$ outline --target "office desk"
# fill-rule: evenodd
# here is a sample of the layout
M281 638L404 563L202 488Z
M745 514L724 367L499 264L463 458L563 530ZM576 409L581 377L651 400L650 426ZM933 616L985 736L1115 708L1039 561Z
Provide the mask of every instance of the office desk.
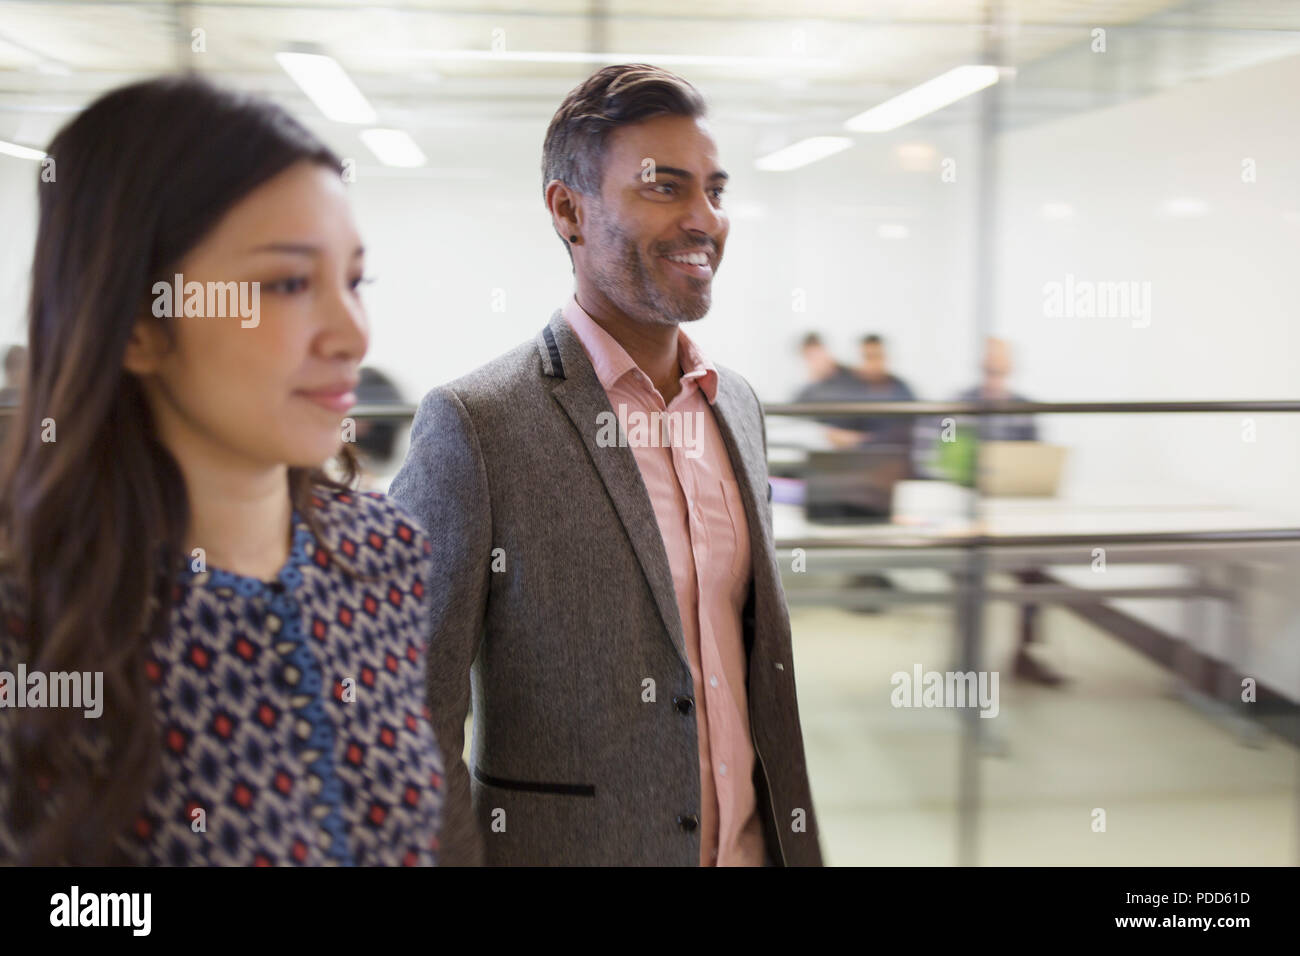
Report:
M1203 615L1189 614L1176 653L1160 662L1170 667L1185 697L1201 706L1240 698L1233 665L1246 661L1251 639L1247 601L1256 561L1300 557L1300 531L1283 517L1223 506L1191 494L1131 487L1094 494L1087 498L1005 498L981 500L976 518L959 517L914 524L821 525L806 521L801 506L776 503L772 507L778 560L789 603L854 607L951 602L956 616L963 669L973 669L982 645L981 612L985 602L997 600L1022 605L1053 604L1080 607L1118 599L1155 598L1221 602L1226 611L1220 633L1211 633ZM1107 566L1126 564L1161 565L1185 569L1185 583L1126 586L1116 584L1096 585ZM1040 570L1049 566L1090 568L1099 573L1083 587L1052 579L1049 583L989 586L988 576ZM832 587L815 579L826 574L858 576L886 571L896 588ZM1217 645L1223 666L1207 679L1204 658L1193 646L1198 641L1204 646ZM796 556L803 562L805 573L793 571ZM1237 720L1235 730L1251 735Z

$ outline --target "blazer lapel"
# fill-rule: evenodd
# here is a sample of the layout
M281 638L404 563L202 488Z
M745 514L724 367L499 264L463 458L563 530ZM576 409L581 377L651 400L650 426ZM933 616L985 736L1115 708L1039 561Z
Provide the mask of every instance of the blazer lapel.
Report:
M586 446L589 455L611 499L653 594L665 627L684 664L688 661L672 575L655 513L632 450L624 444L602 448L596 441L600 414L613 412L612 406L580 342L558 310L537 339L544 373L557 381L551 393L571 421Z
M760 555L771 554L772 546L768 536L768 527L759 509L760 503L768 501L769 489L762 479L764 469L750 466L745 454L747 449L761 453L764 443L760 421L752 415L745 414L729 387L730 381L720 375L716 399L712 406L714 416L728 453L744 504L751 542L752 565L757 578Z

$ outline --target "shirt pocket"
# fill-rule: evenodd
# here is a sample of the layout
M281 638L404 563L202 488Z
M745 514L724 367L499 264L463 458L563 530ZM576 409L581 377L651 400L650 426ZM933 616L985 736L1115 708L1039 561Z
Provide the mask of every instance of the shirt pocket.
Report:
M731 530L732 552L730 566L731 575L736 578L747 578L750 570L750 540L747 520L739 486L737 482L725 479L719 479L727 514L727 519Z

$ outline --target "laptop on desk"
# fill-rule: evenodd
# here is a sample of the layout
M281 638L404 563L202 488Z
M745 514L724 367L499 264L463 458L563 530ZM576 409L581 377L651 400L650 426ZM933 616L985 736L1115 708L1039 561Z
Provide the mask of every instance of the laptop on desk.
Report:
M1033 441L988 441L978 445L978 459L980 476L978 486L981 495L991 497L1051 497L1057 494L1067 451L1066 447Z
M822 523L857 523L886 522L890 520L894 484L910 476L910 449L901 445L881 445L847 450L809 452L805 475L805 513L808 521Z

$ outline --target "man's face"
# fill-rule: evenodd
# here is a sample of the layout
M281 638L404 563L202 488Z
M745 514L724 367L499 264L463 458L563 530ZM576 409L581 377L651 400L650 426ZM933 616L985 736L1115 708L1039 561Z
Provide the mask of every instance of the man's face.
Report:
M1010 373L1012 364L1011 360L1010 347L1006 341L995 338L987 339L984 363L984 370L987 378L994 380L1006 378Z
M886 376L886 359L883 345L876 343L870 343L862 346L863 370L866 376L873 379L878 379Z
M712 278L720 263L730 225L721 205L727 175L718 165L716 144L701 120L667 114L614 130L606 141L602 188L598 201L586 203L585 266L594 285L621 311L634 320L662 326L701 319L710 310Z
M828 349L822 344L809 344L803 348L803 356L811 379L819 381L829 378L835 370L835 361Z

